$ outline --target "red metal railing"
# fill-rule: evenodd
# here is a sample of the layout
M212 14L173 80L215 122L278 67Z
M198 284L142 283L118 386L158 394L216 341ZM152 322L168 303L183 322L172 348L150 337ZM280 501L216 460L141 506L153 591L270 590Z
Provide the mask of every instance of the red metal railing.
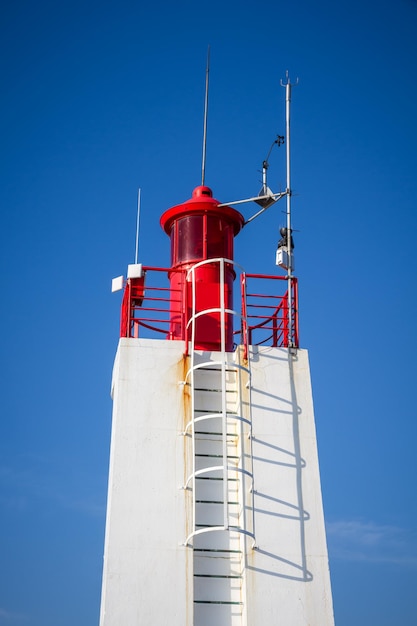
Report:
M243 343L245 347L245 357L247 357L247 345L268 345L274 347L286 347L290 346L298 347L298 284L296 278L291 278L291 301L288 296L288 277L280 276L243 273L241 277L242 336L248 338ZM262 290L261 285L269 280L267 290ZM275 282L274 288L271 290L271 281ZM289 313L289 307L291 303L291 317ZM280 286L281 290L276 288L275 285Z
M291 279L291 300L288 297L288 278L283 276L241 273L241 309L240 313L241 325L234 332L237 342L245 345L245 356L249 345L264 345L276 347L299 346L298 326L298 285L296 277ZM121 337L139 337L173 339L189 340L187 329L187 289L172 290L169 285L168 277L174 270L185 274L184 270L176 270L145 266L142 278L127 280L122 303L121 318ZM291 302L291 317L289 313L289 306Z
M180 325L180 335L184 335L185 323L185 313L183 309L184 295L178 290L172 290L169 285L168 274L174 271L169 268L161 268L146 266L142 267L143 275L141 279L128 279L126 283L122 303L120 336L136 338L140 335L149 338L157 338L172 339L172 328L173 320Z

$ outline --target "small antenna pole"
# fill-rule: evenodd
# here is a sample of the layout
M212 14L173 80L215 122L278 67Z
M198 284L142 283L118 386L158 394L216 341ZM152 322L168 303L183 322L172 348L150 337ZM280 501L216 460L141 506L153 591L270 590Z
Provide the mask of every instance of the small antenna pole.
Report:
M209 83L210 54L210 46L208 46L207 57L206 71L205 94L204 118L203 139L202 162L202 186L204 186L205 182L206 153L207 137L207 129L208 107Z
M293 255L292 251L291 222L291 198L292 192L291 188L290 149L291 145L290 136L290 115L291 89L292 85L289 78L289 74L287 69L285 84L281 79L281 86L284 86L286 91L286 174L287 172L286 181L287 211L286 210L287 224L287 250L289 262L287 271L288 287L288 347L292 347L293 343L293 324L294 314L293 309L292 286ZM294 85L298 85L298 77L296 81Z
M138 191L137 212L136 227L136 231L135 252L135 264L139 263L138 262L138 248L139 236L140 214L141 193L141 189L139 187Z

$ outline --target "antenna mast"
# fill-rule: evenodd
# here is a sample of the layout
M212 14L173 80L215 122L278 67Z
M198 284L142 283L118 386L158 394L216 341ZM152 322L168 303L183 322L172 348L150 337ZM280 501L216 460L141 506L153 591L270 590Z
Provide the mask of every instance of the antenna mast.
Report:
M290 148L291 144L290 137L290 114L291 92L291 87L298 84L298 80L292 85L289 78L289 74L287 69L286 74L286 82L280 81L281 85L285 87L286 91L286 170L287 174L286 181L287 211L286 210L287 224L287 250L289 262L287 271L288 287L288 345L290 349L293 344L293 329L294 317L292 291L292 281L293 259L291 229L291 194L292 196L291 183L290 154Z
M202 181L201 183L203 187L205 183L205 175L206 155L207 133L208 102L209 84L209 78L210 56L210 46L208 46L207 57L206 71L205 94L204 118L203 139L202 164Z
M140 216L140 212L141 192L141 188L139 188L138 191L137 211L136 228L135 252L135 264L139 263L138 262L138 248L139 234Z

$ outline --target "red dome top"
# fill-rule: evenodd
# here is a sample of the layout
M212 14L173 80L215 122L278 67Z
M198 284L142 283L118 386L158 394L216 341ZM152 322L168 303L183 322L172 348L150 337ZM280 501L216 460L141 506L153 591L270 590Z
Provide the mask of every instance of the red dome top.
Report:
M192 214L197 214L210 213L222 218L233 224L234 235L237 235L242 228L245 220L243 216L239 211L227 206L223 206L219 207L220 202L213 197L212 190L206 186L197 186L192 193L192 198L181 204L172 207L163 213L160 219L161 226L169 236L172 224L176 219Z
M205 186L198 186L193 190L192 195L192 199L197 198L202 196L207 197L212 197L213 196L212 191L209 187Z

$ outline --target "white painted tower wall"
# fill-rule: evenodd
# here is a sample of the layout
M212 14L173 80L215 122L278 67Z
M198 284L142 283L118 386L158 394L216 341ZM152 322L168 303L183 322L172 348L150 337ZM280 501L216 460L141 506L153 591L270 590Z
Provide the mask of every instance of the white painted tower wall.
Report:
M112 387L113 411L103 578L100 626L156 626L170 624L185 626L192 625L192 557L192 552L183 546L187 512L181 487L184 483L184 439L180 434L184 428L183 387L177 383L183 379L183 342L121 338L114 365Z
M229 377L227 392L229 407L241 403L252 420L252 440L243 442L243 463L253 469L254 493L243 493L252 483L244 480L229 489L232 524L248 526L255 539L232 530L209 532L195 537L185 546L192 524L192 494L185 487L190 467L190 438L183 434L190 417L190 400L185 379L188 363L183 356L184 342L140 339L120 339L113 375L112 392L114 402L100 626L157 626L169 623L178 626L328 626L334 625L308 358L306 350L296 350L292 355L286 348L252 347L250 353L250 381L244 370L239 381ZM206 482L204 504L197 505L197 515L218 524L219 498L217 484ZM206 432L198 445L202 456L216 456L216 422L212 420L213 433ZM214 390L211 373L203 373L207 389L195 392L201 407L205 404L212 410ZM238 458L238 438L228 433L228 456ZM199 353L200 360L217 360L216 353ZM231 363L242 357L238 354L228 354ZM251 442L253 459L249 459Z

